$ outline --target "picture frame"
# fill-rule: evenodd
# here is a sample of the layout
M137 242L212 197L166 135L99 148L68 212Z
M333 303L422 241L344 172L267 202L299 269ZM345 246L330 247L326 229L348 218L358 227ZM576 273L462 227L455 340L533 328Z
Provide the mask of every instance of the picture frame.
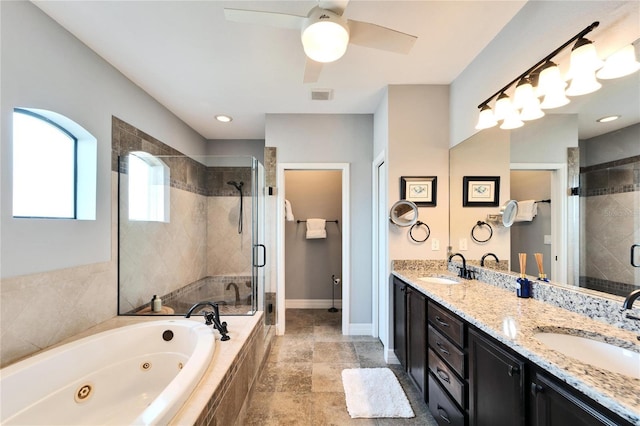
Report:
M463 176L463 207L494 207L499 205L500 176Z
M437 176L424 176L420 177L416 176L404 176L400 178L401 188L401 199L411 201L420 207L435 207L437 204Z

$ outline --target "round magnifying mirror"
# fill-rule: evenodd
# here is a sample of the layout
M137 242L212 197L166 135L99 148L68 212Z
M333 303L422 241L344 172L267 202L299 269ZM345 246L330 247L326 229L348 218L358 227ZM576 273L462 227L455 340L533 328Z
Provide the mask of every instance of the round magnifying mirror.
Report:
M418 218L418 208L415 203L407 200L400 200L393 204L390 211L390 221L396 225L402 227L408 227L413 225L417 222Z
M516 200L510 200L503 204L500 209L500 212L502 216L502 224L506 227L510 227L514 222L518 212L518 204Z

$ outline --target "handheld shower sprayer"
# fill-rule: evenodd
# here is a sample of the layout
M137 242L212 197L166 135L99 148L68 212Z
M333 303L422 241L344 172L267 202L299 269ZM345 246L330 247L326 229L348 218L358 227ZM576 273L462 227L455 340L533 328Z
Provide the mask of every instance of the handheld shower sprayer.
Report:
M238 234L242 234L243 230L243 195L242 191L244 183L243 181L238 182L234 181L228 181L227 184L233 186L239 191L240 203L239 211L238 228Z
M233 181L228 181L227 184L235 187L238 191L242 192L242 190L244 183L243 181L238 182L240 183Z

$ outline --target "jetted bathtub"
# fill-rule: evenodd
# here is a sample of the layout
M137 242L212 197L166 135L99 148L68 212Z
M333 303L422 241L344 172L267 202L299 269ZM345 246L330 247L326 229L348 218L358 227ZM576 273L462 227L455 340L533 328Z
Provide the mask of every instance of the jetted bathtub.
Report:
M215 336L211 328L193 320L179 319L144 322L118 328L93 335L41 353L0 370L1 425L130 425L167 424L185 402L209 365L215 346Z

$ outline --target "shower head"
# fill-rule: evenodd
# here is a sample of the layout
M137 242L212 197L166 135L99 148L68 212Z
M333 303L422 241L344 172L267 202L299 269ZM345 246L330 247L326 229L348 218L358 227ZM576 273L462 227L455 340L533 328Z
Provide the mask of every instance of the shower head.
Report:
M244 184L243 181L238 182L240 183L233 181L228 181L227 184L230 185L234 186L238 191L242 192L242 188Z

